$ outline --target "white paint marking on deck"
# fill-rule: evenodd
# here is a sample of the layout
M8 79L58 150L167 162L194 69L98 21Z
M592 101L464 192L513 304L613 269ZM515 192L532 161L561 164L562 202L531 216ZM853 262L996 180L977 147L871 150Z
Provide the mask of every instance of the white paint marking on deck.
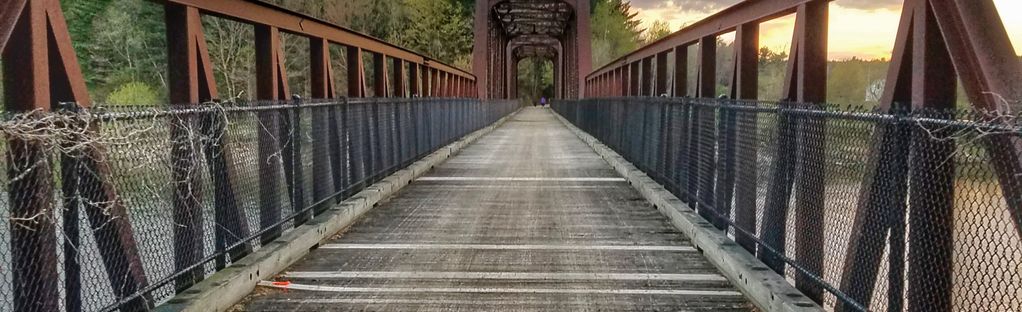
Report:
M654 280L671 281L727 281L723 276L716 274L672 274L650 273L572 273L550 272L376 272L354 271L328 271L322 272L303 271L299 272L289 272L284 275L290 278L353 278L376 279L466 279L489 280L601 280L624 281L650 281Z
M472 189L533 189L556 190L578 189L581 190L608 189L613 189L617 190L621 189L621 186L606 186L590 185L586 186L582 185L560 185L554 186L533 184L533 185L524 184L516 185L466 185L444 184L428 184L420 187L435 188Z
M474 288L468 287L416 287L412 288L402 287L351 287L316 285L290 283L286 285L276 285L271 281L261 281L258 285L266 287L293 290L301 290L344 293L494 293L517 294L597 294L620 295L676 295L699 296L743 296L739 291L707 290L651 289L559 289L537 288L505 288L483 287Z
M627 245L597 245L593 246L581 245L506 245L484 244L325 244L318 247L321 249L410 249L414 250L431 249L453 249L476 250L588 250L611 251L664 251L687 252L695 252L696 248L689 246L649 246Z
M434 176L432 177L420 177L417 181L486 181L509 182L626 182L625 178L611 178L589 177L577 177L555 178L531 177L440 177Z
M444 305L457 305L461 306L470 305L474 306L485 305L510 305L514 306L525 305L549 305L553 304L557 306L591 306L595 304L606 304L606 301L596 302L587 300L585 301L563 301L559 299L541 300L528 300L521 298L509 298L505 300L482 300L478 299L468 300L446 299L394 299L372 298L361 299L349 298L323 298L321 299L287 299L261 300L258 302L267 302L279 304L421 304Z

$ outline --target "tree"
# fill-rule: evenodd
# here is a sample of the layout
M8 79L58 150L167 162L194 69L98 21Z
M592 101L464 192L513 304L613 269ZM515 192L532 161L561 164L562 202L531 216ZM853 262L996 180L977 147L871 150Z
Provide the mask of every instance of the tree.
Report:
M666 22L661 20L657 20L645 31L644 40L644 44L649 44L661 39L671 34L670 25Z
M621 0L597 0L593 10L591 26L592 38L593 63L596 67L600 67L638 48L642 40L642 32L639 28L640 22L637 18L637 12L633 12L629 2Z
M142 82L129 82L119 87L107 96L106 104L121 105L155 105L162 102L154 89Z
M774 101L781 99L786 72L788 56L786 52L775 52L766 47L762 47L759 52L759 88L758 93L760 99Z
M76 14L73 19L69 18L69 24L78 27L87 27L91 24L90 34L79 40L76 51L86 77L86 81L96 98L102 100L117 87L132 82L142 82L159 90L166 90L166 37L162 6L142 0L112 0L102 12L91 12L87 14ZM83 0L79 0L77 5L94 8L99 6L86 6ZM81 33L83 29L74 29L71 33ZM92 18L91 23L79 20ZM98 3L102 0L91 0Z
M470 16L465 12L463 7L451 0L403 0L405 13L400 24L404 25L394 41L399 45L432 57L448 64L455 64L467 67L473 47L472 21Z
M537 57L531 57L521 60L517 66L519 67L518 82L517 86L518 92L517 97L523 99L528 104L538 103L540 97L551 97L554 92L553 87L553 63L551 60Z
M254 31L252 26L234 21L212 16L202 16L203 26L212 65L221 99L230 100L236 99L243 100L254 100L254 85L249 82L254 73L254 64L255 52L253 43L254 39Z

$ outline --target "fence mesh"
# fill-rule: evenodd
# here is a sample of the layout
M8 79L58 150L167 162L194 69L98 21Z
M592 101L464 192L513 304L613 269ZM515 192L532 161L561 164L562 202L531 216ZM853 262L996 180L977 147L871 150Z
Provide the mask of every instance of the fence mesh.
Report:
M569 121L603 142L670 190L710 222L763 262L764 268L777 271L808 296L832 310L947 311L1022 311L1022 126L1016 117L942 111L886 112L860 109L843 109L807 104L746 102L721 99L657 98L607 98L557 102L552 107Z
M0 311L137 311L150 309L305 222L327 208L435 150L512 112L517 106L511 102L482 102L477 100L416 98L265 102L227 105L213 104L172 107L110 107L86 111L69 104L55 112L35 112L5 115L1 120L0 165L8 171L0 177L0 186L6 192L0 199L0 214L10 225L0 228Z

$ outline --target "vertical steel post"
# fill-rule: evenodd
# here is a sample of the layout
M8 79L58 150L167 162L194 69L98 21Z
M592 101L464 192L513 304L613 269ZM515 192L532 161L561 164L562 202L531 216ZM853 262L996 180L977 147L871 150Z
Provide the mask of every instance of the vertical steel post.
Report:
M336 126L333 107L312 109L312 130L314 134L312 138L312 172L313 178L312 201L316 203L324 200L337 191L337 184L341 182L335 178L339 176L341 168L334 163L340 163L339 154L335 153L337 141L334 136L332 128ZM310 38L310 57L311 95L313 99L332 99L336 98L330 51L329 47L330 43L325 38ZM316 208L312 213L318 213L331 203L326 203Z
M819 117L802 117L797 127L799 131L799 144L796 169L797 175L795 187L795 211L797 218L794 227L798 229L795 236L796 248L795 255L800 265L809 272L795 275L795 284L804 294L818 303L823 304L823 287L812 279L823 275L824 248L825 196L826 119ZM827 90L827 62L829 1L813 1L799 5L797 16L801 21L802 26L797 34L799 38L798 65L798 102L820 109L826 100Z
M54 192L50 166L43 144L13 137L8 139L7 156L9 184L8 201L10 206L11 264L13 287L13 307L15 311L45 310L60 311L60 306L57 249L57 234L52 201ZM17 18L2 56L3 61L4 97L7 111L23 113L35 110L50 111L52 103L49 87L49 52L46 7L50 1L27 1Z
M693 108L693 138L697 141L692 145L698 145L698 152L697 157L692 159L698 167L697 179L698 187L698 212L706 219L712 223L720 222L716 219L728 217L715 214L714 178L717 164L716 156L715 135L716 114L714 108L697 106ZM700 39L699 54L699 90L698 97L702 98L711 99L715 97L716 89L716 36L707 36ZM712 99L702 103L713 103Z
M663 52L656 55L656 69L655 86L653 96L659 96L669 94L670 87L667 82L668 80L668 52Z
M652 69L652 65L653 57L648 57L650 58L645 58L640 61L641 80L639 82L640 87L639 94L641 96L653 96L655 91L654 80L652 76L653 72Z
M280 111L267 111L258 113L259 121L261 125L258 143L259 147L260 203L260 228L266 231L261 236L261 243L266 244L277 238L281 232L279 224L283 204L280 197L280 181L285 179L281 174L281 166L287 166L288 157L281 157L281 145L285 138L279 135L286 132L281 125L282 118ZM282 70L282 48L280 44L279 30L275 27L264 25L255 25L257 98L270 105L278 101L286 100L288 92L286 85L286 71ZM282 162L273 161L280 158Z
M203 217L198 190L201 190L199 177L198 156L190 134L193 123L188 116L173 117L170 126L171 142L175 142L171 149L171 158L174 164L173 168L174 194L173 200L174 222L183 226L174 227L175 257L175 271L179 272L190 266L197 264L203 257ZM204 86L199 81L197 34L200 30L194 28L193 20L199 19L198 9L177 5L167 5L165 10L167 27L168 53L168 75L170 102L177 104L197 104L202 101L212 99L208 91L205 98L200 95ZM204 278L201 270L195 269L180 276L175 283L179 292Z
M755 253L756 245L754 237L757 227L756 223L758 170L757 162L759 145L758 132L758 114L754 112L742 112L737 115L737 140L735 200L735 226L753 234L746 235L740 231L735 231L735 239L737 243L751 253ZM735 50L735 75L733 88L733 98L740 100L747 100L754 101L758 99L759 31L759 23L749 23L738 26L736 33Z

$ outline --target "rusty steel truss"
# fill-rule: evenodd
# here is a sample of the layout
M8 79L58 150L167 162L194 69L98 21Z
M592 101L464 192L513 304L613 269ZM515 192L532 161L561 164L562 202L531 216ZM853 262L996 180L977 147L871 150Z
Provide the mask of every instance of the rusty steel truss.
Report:
M363 54L374 58L375 97L476 97L475 78L472 74L411 51L327 22L261 2L238 0L161 0L154 2L165 7L167 30L169 103L197 105L219 99L200 16L211 15L241 22L255 27L257 99L271 101L290 99L280 34L284 32L308 38L311 58L312 97L324 99L336 98L329 45L342 45L347 51L349 97L365 97L367 93ZM59 103L73 103L89 109L91 101L58 0L0 0L0 48L2 52L5 110L19 113L56 110ZM15 310L61 311L58 279L57 224L52 217L38 218L33 216L55 213L51 199L56 192L50 168L37 168L31 164L48 164L39 142L17 138L8 138L10 189L8 193L10 212L13 306ZM84 152L93 156L64 159L61 165L63 177L82 176L77 179L64 178L61 184L63 194L76 193L94 203L84 208L88 221L102 237L115 238L98 245L112 287L118 298L129 297L148 286L126 210L109 180L111 171L101 146L93 146ZM211 152L209 162L223 169L222 174L214 175L217 199L218 224L245 225L237 220L219 220L221 211L240 212L235 195L235 174L225 156L227 151ZM190 233L202 227L174 228L176 269L182 270L201 262L202 253L191 246L202 246L202 233ZM174 191L174 220L189 225L201 212L195 187L179 182ZM181 144L172 148L172 156L178 164L173 173L176 182L197 180L191 144ZM81 265L74 258L63 261L67 311L79 310L81 303L73 294L83 286L77 276ZM182 290L201 278L203 273L200 267L177 278L177 288ZM130 310L147 310L154 302L147 296L140 296L120 307ZM218 244L232 245L227 233L248 233L247 229L231 228L216 232ZM251 252L251 246L243 244L229 253L233 260ZM268 119L264 131L271 133L287 126ZM64 222L65 233L78 233L75 222ZM171 128L171 137L186 136L187 129ZM244 213L224 213L223 218L244 218ZM279 207L262 207L267 215L271 216ZM260 147L274 143L260 135ZM68 209L75 214L64 218L77 221L77 210ZM260 173L271 174L271 168L260 167ZM286 174L293 174L301 168L286 168ZM100 131L97 125L89 125L91 131ZM272 238L279 234L270 232L263 237ZM227 148L223 143L210 148Z
M903 262L892 258L891 263L904 263L903 275L889 278L890 308L901 311L901 306L932 311L952 310L952 227L954 166L941 166L937 163L952 157L954 141L935 144L912 144L912 138L897 135L898 129L881 128L874 134L868 178L862 183L839 291L856 302L871 302L885 246L891 247L891 258L905 252ZM827 94L828 0L748 0L733 6L618 59L586 76L585 93L592 97L631 96L716 97L716 40L719 35L735 32L733 74L730 86L730 99L758 100L759 25L766 21L794 14L796 19L782 95L781 102L825 103ZM992 0L906 0L880 107L885 112L955 109L956 79L960 79L973 108L993 121L1022 111L1022 68ZM795 194L795 216L821 216L824 191L822 181L824 157L825 127L820 120L809 119L801 121L781 119L779 133L798 133L778 139L779 148L786 154L773 160L773 174L762 183L769 183L762 224L786 224L791 195ZM1022 143L1017 136L992 134L983 138L1017 232L1022 236ZM795 273L795 285L819 303L824 291L811 276L822 276L823 220L801 217L793 221L800 232L794 234L794 257L807 272ZM706 185L689 186L688 194L699 194L699 202L711 202L720 195L701 190L756 190L756 177L725 168L728 185L713 185L715 168L697 174L712 176L703 180ZM756 229L755 211L741 210L756 206L755 194L724 195L736 201L735 221L740 227ZM776 271L783 274L786 262L739 234L736 241ZM762 243L782 252L789 243L783 225L762 233ZM697 45L697 68L688 68L689 47ZM698 110L698 119L714 122L713 110ZM716 134L712 132L687 134L713 143ZM908 161L910 152L938 156L925 160ZM738 159L755 159L756 150L741 150ZM815 175L795 178L797 168L817 168L798 172ZM697 82L686 81L690 70L697 71ZM938 189L918 187L935 183L946 186ZM849 305L838 305L838 310L855 310ZM690 82L695 84L695 94L688 94ZM901 302L900 290L904 290L906 302ZM911 183L926 178L928 183ZM939 168L937 173L923 168ZM903 224L912 230L905 234ZM902 214L902 220L890 219Z
M583 74L591 69L589 17L589 0L481 0L476 2L475 19L475 42L473 58L473 68L478 81L478 94L483 98L509 99L517 97L517 66L522 59L532 57L550 60L554 65L554 98L578 98L582 96Z

